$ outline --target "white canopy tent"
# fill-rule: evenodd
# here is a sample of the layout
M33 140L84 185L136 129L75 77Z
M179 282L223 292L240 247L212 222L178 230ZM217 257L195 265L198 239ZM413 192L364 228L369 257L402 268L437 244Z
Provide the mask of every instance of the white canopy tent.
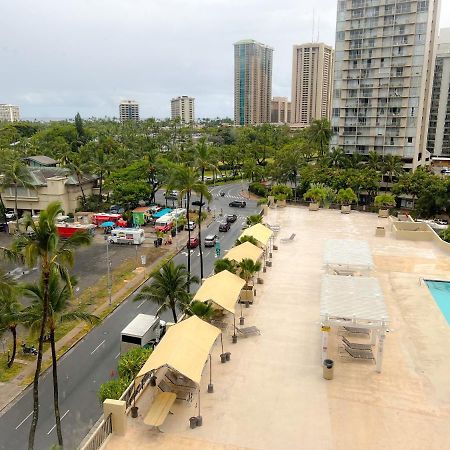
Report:
M377 279L368 277L340 276L326 274L322 276L320 311L322 330L322 353L323 359L327 359L328 347L328 334L331 326L338 326L355 327L370 329L372 333L372 343L375 344L378 336L378 344L376 361L377 371L381 372L383 349L383 344L388 323L388 313L384 301L384 297Z
M325 270L339 274L342 272L356 272L354 271L368 272L372 271L374 267L371 250L367 241L341 239L337 240L326 240L325 245L323 262Z

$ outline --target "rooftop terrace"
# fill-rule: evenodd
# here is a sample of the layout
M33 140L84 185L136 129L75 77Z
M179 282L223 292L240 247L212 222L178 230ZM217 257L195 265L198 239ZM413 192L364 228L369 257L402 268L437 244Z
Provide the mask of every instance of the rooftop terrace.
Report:
M107 450L144 449L290 449L450 449L450 360L447 350L450 346L450 328L421 279L450 280L450 255L431 241L416 242L395 239L388 230L385 237L375 237L375 227L390 223L372 214L355 212L345 215L336 210L309 211L303 207L289 207L269 211L267 223L281 225L276 241L279 249L273 253L273 264L263 276L264 284L258 286L254 304L244 311L246 326L257 326L262 334L239 339L237 344L231 344L232 328L224 335L225 351L231 351L231 362L220 364L220 343L214 347L212 368L214 393L208 395L209 365L205 366L201 390L201 413L204 425L190 430L189 417L197 415L197 397L192 402L176 401L160 432L142 423L157 388L148 387L138 402L139 418L129 418L126 436L112 436L106 444ZM360 239L369 241L375 266L371 275L379 279L390 318L389 332L385 340L382 374L375 371L375 363L356 361L340 355L338 330L332 329L329 341L329 354L335 362L334 379L327 381L322 378L319 306L324 247L326 239ZM296 232L293 242L281 243L280 238L287 237Z

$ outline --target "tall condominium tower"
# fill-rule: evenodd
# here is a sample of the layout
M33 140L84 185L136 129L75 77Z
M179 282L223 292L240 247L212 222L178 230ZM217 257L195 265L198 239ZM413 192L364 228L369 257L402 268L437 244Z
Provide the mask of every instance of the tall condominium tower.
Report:
M15 122L20 120L19 107L14 105L8 104L0 104L0 122L4 121L9 122Z
M124 100L120 102L119 108L120 120L122 122L129 120L139 121L140 117L139 116L139 105L137 101L131 100Z
M272 72L273 50L271 47L252 40L243 40L234 44L234 120L236 125L247 125L265 123L270 122L271 118Z
M445 156L450 156L450 28L440 29L438 49L436 59L433 85L431 99L431 103L428 135L427 150L436 156L442 155Z
M403 158L405 169L414 169L419 165L425 164L427 159L426 144L432 81L434 71L435 39L440 0L338 0L332 118L333 134L331 146L341 146L346 153L356 153L366 154L374 150L382 155L392 154Z
M293 46L292 85L292 102L291 123L303 126L307 126L314 120L327 119L331 119L332 80L333 74L333 65L334 53L332 47L322 43L308 43Z
M291 104L287 97L273 97L271 101L271 123L290 123L291 119Z
M171 118L173 119L180 118L182 123L191 123L195 121L195 117L194 98L186 96L180 96L171 100Z

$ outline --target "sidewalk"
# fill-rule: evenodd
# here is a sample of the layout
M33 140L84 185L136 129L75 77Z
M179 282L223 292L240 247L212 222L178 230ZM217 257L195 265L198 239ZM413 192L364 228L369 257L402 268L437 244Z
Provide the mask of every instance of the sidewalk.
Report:
M35 369L35 361L27 361L27 365L23 371L16 377L5 383L0 383L0 417L14 404L13 400L23 392L29 385L22 385L23 381L34 375ZM131 279L118 291L112 295L112 304L114 309L122 303L131 293L135 291L148 280L151 272L161 263L161 257L147 267L138 267L134 270L135 276ZM83 338L85 334L79 336L77 340L72 343L71 342L85 327L85 323L81 323L56 342L56 351L58 352L65 347L70 345L64 353L74 346L77 342ZM172 239L172 244L169 253L162 258L174 257L177 254L182 251L186 243L186 236L182 232ZM110 307L109 300L106 300L103 304L92 313L100 317L104 311ZM51 360L51 351L49 348L43 355L42 364L44 368ZM208 216L204 223L205 230L214 219ZM18 356L20 360L19 352Z

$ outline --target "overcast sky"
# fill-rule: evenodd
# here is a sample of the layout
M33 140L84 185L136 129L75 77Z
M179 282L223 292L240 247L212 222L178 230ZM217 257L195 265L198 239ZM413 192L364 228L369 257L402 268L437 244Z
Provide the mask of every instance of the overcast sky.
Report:
M254 39L274 47L273 96L290 96L292 44L311 42L313 25L313 4L316 24L314 38L334 46L334 37L337 0L17 0L9 1L3 0L0 10L0 103L11 103L20 105L22 118L55 118L72 117L79 111L83 117L118 117L118 104L121 99L135 99L140 103L141 117L168 117L170 113L170 99L181 94L196 97L196 117L233 117L233 43L242 39ZM441 27L450 27L450 0L442 0Z

